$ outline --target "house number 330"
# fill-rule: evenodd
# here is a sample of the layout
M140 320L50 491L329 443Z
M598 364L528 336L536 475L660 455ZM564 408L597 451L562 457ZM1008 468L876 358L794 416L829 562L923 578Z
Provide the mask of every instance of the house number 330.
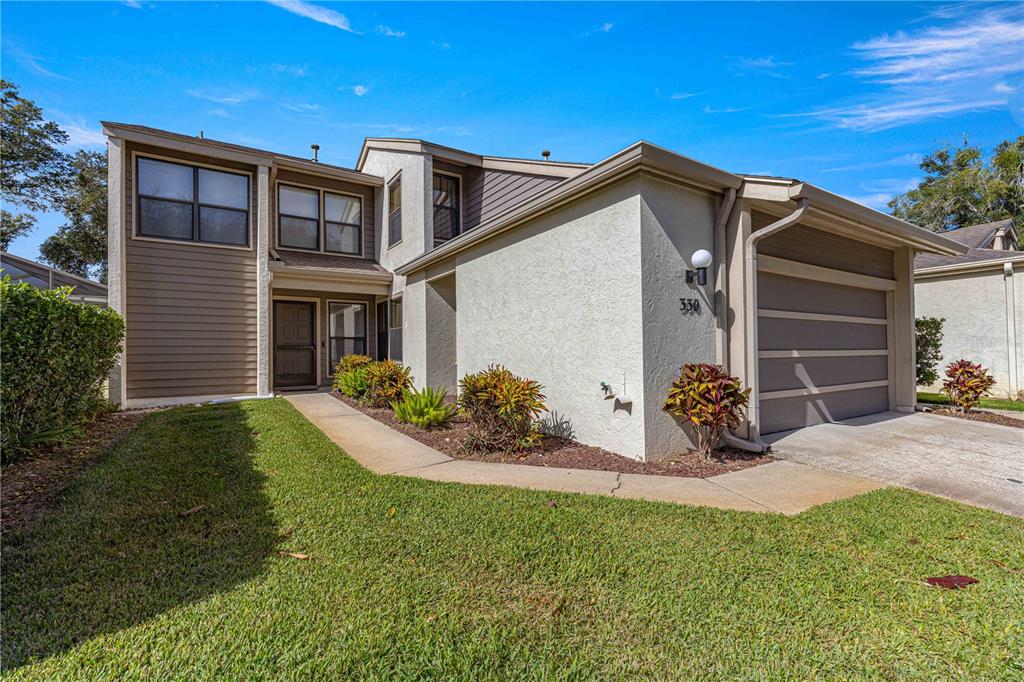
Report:
M680 309L683 314L700 314L700 302L698 299L690 298L680 298Z

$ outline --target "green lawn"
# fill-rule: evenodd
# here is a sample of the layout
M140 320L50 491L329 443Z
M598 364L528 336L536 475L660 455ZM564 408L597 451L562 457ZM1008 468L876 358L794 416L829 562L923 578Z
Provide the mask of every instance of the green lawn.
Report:
M980 401L979 408L985 408L1000 409L1024 412L1024 401L1013 401L1005 399L993 399L985 398ZM948 405L948 399L943 393L917 392L917 402L933 404Z
M178 409L153 414L62 498L60 509L30 529L2 537L4 675L40 679L262 679L438 679L837 678L1020 679L1024 672L1024 521L905 491L887 490L813 509L795 518L585 496L449 484L374 475L359 467L282 400ZM982 582L959 592L927 587L924 577L952 573L974 575ZM284 551L310 555L308 562L280 555Z

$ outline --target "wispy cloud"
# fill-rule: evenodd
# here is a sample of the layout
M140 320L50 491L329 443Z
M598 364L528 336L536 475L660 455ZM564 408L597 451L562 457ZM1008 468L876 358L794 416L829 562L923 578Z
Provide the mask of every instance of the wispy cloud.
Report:
M742 57L735 60L736 66L742 71L747 71L774 78L783 79L788 79L789 76L781 72L782 67L790 66L792 62L783 62L777 61L773 55L758 57Z
M135 9L142 9L142 4L137 0L122 0L122 4L130 8Z
M882 87L872 94L859 96L856 102L839 104L797 114L828 122L836 127L865 132L872 132L955 114L1007 107L1011 92L1007 83L1024 74L1024 4L1009 4L981 8L956 6L929 12L925 20L942 23L922 27L911 32L898 31L854 43L850 49L864 63L851 72L866 84Z
M292 102L282 102L281 106L290 111L298 113L306 113L319 111L321 109L320 105L316 103Z
M920 178L914 177L912 178L884 178L860 183L860 187L866 194L848 195L846 198L878 210L886 210L889 201L894 197L918 186Z
M1004 82L998 82L993 86L993 90L998 93L1007 94L1011 94L1016 92L1020 87L1014 87Z
M68 121L60 123L60 127L68 134L69 138L67 145L69 147L100 147L105 146L107 141L105 136L100 129L89 127L81 118L74 121Z
M344 15L332 9L302 0L266 0L271 4L299 16L349 32L357 33L351 26L349 19Z
M377 32L387 37L402 38L406 37L406 31L397 30L387 26L383 25L378 25L376 29Z
M283 73L299 77L303 77L307 75L307 70L305 66L300 66L276 63L271 66L271 70L275 73Z
M601 26L599 30L605 33L609 33L614 27L614 23L605 21Z
M229 119L235 118L235 116L226 110L219 108L215 108L213 109L209 109L204 112L208 115L222 118Z
M357 97L361 97L369 93L370 89L369 87L363 84L356 84L350 88Z
M714 108L709 105L706 105L703 110L705 114L739 113L751 109L751 107L734 107Z
M50 60L26 51L19 47L11 47L8 51L15 61L25 68L41 75L51 78L63 80L70 80L68 77L58 74L43 66L43 62L48 62Z
M825 169L821 172L829 173L834 172L841 172L858 171L889 167L914 166L918 166L923 158L922 154L918 153L908 153L892 157L883 160L862 162L843 166Z
M699 92L681 92L673 93L669 95L669 99L674 100L684 100L706 94L711 91L701 91Z
M443 39L433 40L430 43L431 45L443 50L449 50L453 47L449 42Z
M236 106L241 105L259 98L259 93L253 90L248 90L233 92L213 92L204 90L190 89L185 91L186 94L195 98L226 106Z

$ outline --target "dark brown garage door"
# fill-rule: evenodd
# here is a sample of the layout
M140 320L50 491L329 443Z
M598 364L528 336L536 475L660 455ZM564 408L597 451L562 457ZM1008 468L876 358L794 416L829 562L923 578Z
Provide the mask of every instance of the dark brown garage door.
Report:
M274 301L274 387L279 388L313 386L317 385L315 323L315 303L306 302Z

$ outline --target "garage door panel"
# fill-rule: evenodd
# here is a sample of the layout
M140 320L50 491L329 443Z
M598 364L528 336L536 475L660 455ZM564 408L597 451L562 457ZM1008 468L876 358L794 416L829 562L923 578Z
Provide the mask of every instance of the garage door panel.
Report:
M889 409L888 400L888 391L886 387L872 388L837 392L818 395L802 396L761 401L761 420L760 431L765 434L851 418L858 416L883 412Z
M886 292L821 282L810 282L804 279L768 273L759 273L758 278L758 296L760 308L798 312L818 313L880 318L886 317Z
M759 362L760 390L764 392L886 380L888 376L888 356L876 356L826 357L802 358L762 358Z
M887 333L885 325L851 323L813 320L801 320L761 317L758 322L759 350L852 350L887 349Z

